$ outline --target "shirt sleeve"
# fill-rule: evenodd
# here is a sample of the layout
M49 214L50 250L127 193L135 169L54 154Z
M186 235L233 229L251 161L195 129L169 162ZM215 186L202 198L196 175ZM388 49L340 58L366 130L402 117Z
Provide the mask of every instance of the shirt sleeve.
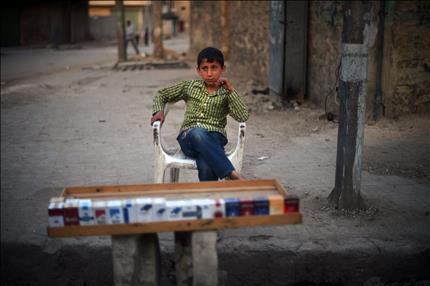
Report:
M154 98L152 112L153 115L160 111L163 111L166 103L176 102L182 100L186 100L187 95L186 90L187 87L189 83L188 81L183 81L177 84L158 90Z
M249 117L249 113L248 109L241 96L234 90L233 91L228 93L228 103L229 113L236 121L241 122L246 122Z

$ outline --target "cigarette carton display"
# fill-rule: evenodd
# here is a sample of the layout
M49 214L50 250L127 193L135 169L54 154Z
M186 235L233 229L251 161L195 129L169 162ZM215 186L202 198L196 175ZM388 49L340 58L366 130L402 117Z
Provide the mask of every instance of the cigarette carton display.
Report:
M268 195L269 203L269 211L270 215L276 215L283 214L284 212L284 197L280 195L270 195L269 197Z
M136 212L137 222L148 222L153 220L153 214L154 210L153 203L153 199L149 198L137 198L136 201Z
M107 202L108 224L122 224L124 223L124 219L122 201L120 200L111 200Z
M254 198L254 214L257 215L269 215L269 201L267 197L256 197L258 198Z
M214 208L213 217L216 218L220 218L225 217L225 203L224 199L217 199L215 200L214 201Z
M92 201L89 199L80 199L79 202L79 207L78 211L79 217L79 224L82 225L90 225L95 224L94 215L92 207Z
M107 224L108 222L107 217L107 213L106 209L107 205L106 201L94 201L93 203L93 207L95 218L95 223L98 224Z
M60 227L64 226L64 199L62 198L52 198L50 201L48 208L48 225L51 227Z
M153 216L152 220L155 221L167 221L168 219L168 212L166 202L167 201L163 198L154 198L152 199L153 209Z
M134 199L126 199L122 201L123 205L123 211L124 219L124 223L133 223L137 222L137 213L136 200Z
M185 203L185 201L181 200L175 200L171 201L166 201L167 215L169 217L167 217L169 221L182 220L183 218L183 211Z
M79 200L77 199L66 199L64 203L64 225L66 226L79 225L79 214L78 216Z

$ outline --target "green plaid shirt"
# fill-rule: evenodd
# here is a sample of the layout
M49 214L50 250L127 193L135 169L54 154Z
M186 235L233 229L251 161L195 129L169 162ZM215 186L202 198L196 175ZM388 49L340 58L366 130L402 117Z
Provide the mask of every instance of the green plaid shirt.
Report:
M245 122L249 116L248 110L243 100L236 91L230 92L223 87L219 88L215 93L209 94L204 84L204 80L186 80L172 86L160 89L154 99L153 110L153 114L163 110L165 104L182 100L186 101L186 108L184 121L181 127L180 132L184 131L190 128L197 127L201 127L211 131L216 131L221 133L227 137L225 129L227 121L227 115L232 116L237 122Z

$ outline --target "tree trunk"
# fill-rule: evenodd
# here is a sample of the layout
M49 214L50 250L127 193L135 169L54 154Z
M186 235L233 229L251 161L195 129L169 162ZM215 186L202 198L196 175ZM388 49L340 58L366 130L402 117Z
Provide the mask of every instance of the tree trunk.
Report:
M355 209L364 208L364 203L360 193L361 185L362 149L364 132L365 110L365 99L367 91L366 83L367 79L367 62L368 48L365 42L365 20L370 20L370 6L368 1L348 1L344 3L344 24L342 38L341 72L339 84L339 93L340 103L338 137L335 186L328 199L330 204L338 208L350 210Z
M163 58L164 56L164 49L162 40L163 36L162 17L161 19L162 13L162 1L152 1L153 9L153 15L154 19L153 23L154 23L153 39L154 47L153 56L156 58Z
M127 57L125 47L125 23L124 10L123 1L119 0L117 0L116 3L116 9L118 13L117 20L117 35L118 55L118 60L119 62L123 62L127 60Z

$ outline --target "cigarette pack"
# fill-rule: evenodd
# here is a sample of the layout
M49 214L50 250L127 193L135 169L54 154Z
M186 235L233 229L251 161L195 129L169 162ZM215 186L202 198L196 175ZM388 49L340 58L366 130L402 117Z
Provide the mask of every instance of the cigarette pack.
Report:
M253 199L254 205L254 214L257 215L269 215L269 201L267 197L257 197Z
M270 195L269 197L268 195L269 205L269 211L270 215L276 215L283 214L284 212L284 197L280 195Z
M213 217L216 218L220 218L225 217L225 203L224 199L220 198L222 199L215 199L214 202L214 208Z
M163 198L154 198L152 199L153 209L153 216L152 220L155 221L167 221L168 219L168 213L166 200Z
M186 220L191 219L201 219L202 217L202 207L200 203L199 205L199 200L186 200L188 201L184 201L182 213L182 218Z
M137 222L148 222L153 220L153 213L154 209L153 204L153 200L150 198L137 198L136 201L136 210Z
M95 218L95 223L98 224L108 224L107 215L106 209L107 205L106 201L94 201L93 203L93 207Z
M124 219L122 201L120 200L111 200L107 202L108 222L110 224L122 224L124 223Z
M240 199L240 215L243 216L254 215L255 211L254 207L254 203L252 199L248 198L244 198Z
M182 220L183 218L183 211L185 203L185 201L181 200L175 200L171 201L166 201L167 215L169 217L167 217L169 221Z
M214 218L215 208L215 200L211 199L193 199L191 202L199 208L200 208L201 215L198 217L196 218L201 219L212 219Z
M66 226L79 225L79 214L78 216L79 200L77 199L66 199L64 203L64 225Z
M136 200L134 199L126 199L122 201L123 205L123 211L124 219L124 223L133 223L137 222L137 215Z
M225 216L228 217L240 216L241 212L240 201L240 199L236 198L226 198L225 200L224 198L225 204Z
M51 198L50 203L48 207L48 225L51 227L63 227L64 225L64 199L61 197L57 198Z
M89 199L80 199L79 202L79 207L78 211L79 217L79 224L82 225L91 225L95 224L94 215L94 213L92 207L92 201Z

